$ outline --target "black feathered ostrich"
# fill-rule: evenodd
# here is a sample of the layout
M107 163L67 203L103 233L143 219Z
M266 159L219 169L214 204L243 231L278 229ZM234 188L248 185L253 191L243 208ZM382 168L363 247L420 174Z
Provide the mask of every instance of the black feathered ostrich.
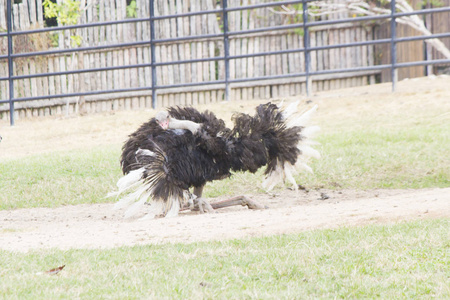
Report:
M253 173L263 166L267 166L265 171L266 177L263 186L269 191L277 184L286 180L293 184L295 190L298 186L293 176L297 167L312 171L305 163L309 157L320 157L319 153L311 147L314 142L310 139L319 128L315 126L307 126L310 116L316 111L317 105L300 116L296 116L298 101L281 110L277 105L269 103L257 106L255 116L240 113L233 115L234 129L226 128L224 121L217 118L212 112L206 111L202 113L191 107L172 107L165 111L161 112L130 135L123 147L121 164L124 175L118 182L118 191L111 195L122 196L115 208L129 207L125 213L125 218L133 217L145 208L147 215L143 218L166 217L177 216L180 210L197 207L202 211L238 204L245 204L252 208L263 208L245 197L237 197L211 205L202 198L203 187L207 182L227 178L235 171L249 171ZM188 192L193 187L193 193Z

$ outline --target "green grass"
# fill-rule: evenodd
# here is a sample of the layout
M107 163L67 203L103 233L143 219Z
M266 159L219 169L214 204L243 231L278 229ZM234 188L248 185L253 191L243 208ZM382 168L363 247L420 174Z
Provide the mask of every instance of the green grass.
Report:
M331 187L337 183L340 187L361 189L384 188L413 188L446 187L450 186L450 137L450 124L441 125L394 128L387 127L356 129L349 129L343 132L337 132L325 135L318 139L322 144L321 152L323 156L321 160L317 161L314 166L316 177L308 176L313 180L312 184Z
M53 207L70 204L95 203L109 201L105 197L107 193L115 188L115 182L121 174L119 165L120 147L112 147L108 148L99 148L86 151L57 152L50 154L34 156L12 160L0 163L0 209L10 209L32 207Z
M117 248L109 250L46 250L24 254L0 251L0 298L15 299L127 299L155 298L202 299L241 299L246 298L269 299L366 298L395 299L418 299L437 298L442 299L450 297L450 236L448 232L450 220L423 221L381 226L377 225L329 230L318 230L299 234L205 243L153 245ZM64 264L66 268L57 275L36 275L37 272L45 271Z

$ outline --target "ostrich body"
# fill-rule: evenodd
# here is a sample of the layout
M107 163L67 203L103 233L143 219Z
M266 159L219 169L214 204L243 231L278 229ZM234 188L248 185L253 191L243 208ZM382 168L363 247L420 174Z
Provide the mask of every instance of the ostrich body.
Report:
M152 218L158 216L176 216L181 209L193 208L193 202L198 203L200 211L238 204L245 204L252 208L263 208L246 197L235 197L227 203L215 203L212 207L201 198L204 185L210 181L223 179L230 176L231 172L244 171L256 172L260 167L267 166L265 186L270 190L279 182L288 179L296 189L297 185L292 175L296 165L311 170L298 159L310 156L319 157L319 153L310 147L309 137L318 127L303 127L316 107L297 118L291 118L298 104L292 105L282 112L275 104L268 103L257 107L255 115L239 114L234 115L234 129L228 129L224 122L208 111L202 113L191 107L170 107L167 112L161 112L130 135L123 147L121 164L124 175L118 182L118 191L115 195L122 195L121 200L116 204L116 208L128 207L124 217L131 217L141 211L145 203L150 205L146 218ZM189 192L189 188L193 188L193 195Z

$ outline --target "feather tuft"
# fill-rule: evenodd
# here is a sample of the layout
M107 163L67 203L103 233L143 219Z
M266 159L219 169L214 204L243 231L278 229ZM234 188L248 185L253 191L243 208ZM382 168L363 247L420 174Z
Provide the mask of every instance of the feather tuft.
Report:
M302 152L300 153L306 157L311 157L316 159L320 159L320 157L321 157L319 152L311 147L307 145L302 144L298 146L298 149Z
M283 119L286 120L297 112L298 106L300 102L301 101L297 101L292 103L284 109L282 115L283 113Z
M124 176L118 180L117 185L118 188L120 193L125 192L128 188L132 188L131 187L142 179L143 174L145 169L143 168L139 168L141 169L134 170L130 172L125 176Z
M294 139L281 139L275 140L281 149L291 149L284 152L283 157L278 154L278 158L272 161L270 167L266 172L267 175L262 185L264 189L268 191L272 190L278 184L286 181L292 184L293 189L297 190L298 186L294 177L298 170L302 170L313 173L311 168L306 164L309 158L320 159L320 152L310 146L314 145L318 143L311 139L319 132L320 126L307 126L312 116L317 110L318 106L316 105L298 117L295 116L299 102L293 102L283 112L283 122L287 123L286 131L282 134L287 134L290 130L294 130L298 134L300 138L296 140L293 145ZM294 145L294 149L288 148ZM283 136L281 133L279 136Z
M299 117L291 120L288 124L288 127L292 127L297 126L306 127L308 124L313 114L317 111L318 105L315 105L309 110L304 113Z
M309 139L315 137L320 130L320 127L318 126L307 126L302 129L301 133L303 137Z

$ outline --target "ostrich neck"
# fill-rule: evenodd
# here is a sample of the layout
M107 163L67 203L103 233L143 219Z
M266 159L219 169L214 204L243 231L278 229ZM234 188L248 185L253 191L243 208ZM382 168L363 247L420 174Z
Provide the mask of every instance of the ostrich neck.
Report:
M194 134L197 132L201 125L197 123L191 121L185 120L178 120L174 118L171 118L169 124L168 128L171 129L185 129L191 131L193 135Z

